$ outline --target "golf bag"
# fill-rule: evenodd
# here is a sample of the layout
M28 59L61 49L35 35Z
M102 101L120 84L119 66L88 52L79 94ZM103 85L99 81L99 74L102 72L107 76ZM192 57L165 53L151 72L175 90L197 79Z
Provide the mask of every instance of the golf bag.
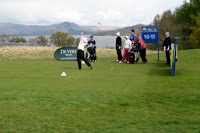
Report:
M87 48L86 57L86 59L90 61L94 60L96 55L95 54L95 45L94 47L91 43Z
M132 44L132 46L130 52L130 63L137 63L139 60L139 55L140 57L139 51L141 48L141 44L139 43L136 43Z

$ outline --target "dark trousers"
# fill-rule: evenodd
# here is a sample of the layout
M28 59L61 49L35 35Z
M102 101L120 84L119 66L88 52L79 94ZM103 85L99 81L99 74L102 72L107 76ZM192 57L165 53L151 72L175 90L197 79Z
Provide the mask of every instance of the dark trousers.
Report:
M146 55L146 49L141 49L140 51L140 55L142 59L142 60L144 63L147 62Z
M96 49L94 51L94 60L97 60Z
M81 61L82 59L88 66L92 66L91 65L88 61L84 56L84 51L80 50L78 50L77 55L78 69L81 69L82 68Z
M169 51L165 51L166 56L167 64L170 65L170 56Z
M118 59L120 62L122 60L122 56L121 49L117 48L116 48Z

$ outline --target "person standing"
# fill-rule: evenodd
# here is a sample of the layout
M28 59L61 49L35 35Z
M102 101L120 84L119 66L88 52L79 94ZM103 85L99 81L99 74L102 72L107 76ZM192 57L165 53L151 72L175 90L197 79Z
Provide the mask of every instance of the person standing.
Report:
M128 36L125 36L125 40L126 38L124 45L124 54L122 60L119 62L120 64L124 62L125 59L127 59L127 63L131 62L130 61L130 51L132 42L130 41Z
M131 34L129 38L132 43L134 42L135 36L135 30L133 28L131 31Z
M170 32L166 32L165 35L166 38L165 39L163 43L164 51L165 51L167 64L170 65L170 57L171 43Z
M88 45L92 45L94 53L94 61L97 62L96 49L96 41L95 41L93 36L90 36L90 40L88 41Z
M81 60L82 60L87 64L90 69L92 69L92 66L84 56L84 49L87 44L87 37L86 39L83 35L83 33L81 33L80 40L79 44L77 48L77 55L78 69L81 70L82 69Z
M142 62L145 63L147 62L146 55L146 45L143 40L139 35L135 35L134 43L135 45L135 43L138 44L138 47L140 55L142 59Z
M121 49L122 41L120 36L120 32L117 32L116 35L117 36L116 41L116 50L118 58L117 61L121 61L122 59Z

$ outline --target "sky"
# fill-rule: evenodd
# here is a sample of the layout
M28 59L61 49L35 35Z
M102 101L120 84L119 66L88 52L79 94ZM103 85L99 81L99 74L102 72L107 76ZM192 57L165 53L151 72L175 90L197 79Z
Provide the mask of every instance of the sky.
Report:
M102 26L131 26L137 24L148 24L152 22L154 18L157 14L161 14L165 11L169 9L173 11L178 7L182 5L185 0L0 0L0 22L9 23L13 23L29 25L44 25L55 24L65 22L72 22L81 25L94 26L98 26L100 22Z

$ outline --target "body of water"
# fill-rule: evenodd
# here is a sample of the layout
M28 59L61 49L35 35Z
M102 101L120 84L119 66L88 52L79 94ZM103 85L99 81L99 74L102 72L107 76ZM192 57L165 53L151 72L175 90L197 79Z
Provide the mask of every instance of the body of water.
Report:
M111 47L115 47L116 40L116 36L94 36L94 38L96 42L96 46L99 48ZM36 36L20 36L18 37L22 37L24 38L28 41L29 40L38 37ZM81 36L77 35L71 35L75 38L79 38ZM90 36L89 35L85 35L85 37L87 37L88 41ZM13 44L9 43L8 43L11 47ZM30 46L31 45L27 43L27 46ZM19 46L21 44L14 44ZM26 46L24 43L23 42L23 46ZM45 36L49 38L51 36Z
M115 47L116 40L116 36L94 36L94 40L96 41L96 46L100 48L109 47ZM81 37L76 35L72 37L78 38ZM86 36L89 41L89 37L91 36L86 35L85 38Z

